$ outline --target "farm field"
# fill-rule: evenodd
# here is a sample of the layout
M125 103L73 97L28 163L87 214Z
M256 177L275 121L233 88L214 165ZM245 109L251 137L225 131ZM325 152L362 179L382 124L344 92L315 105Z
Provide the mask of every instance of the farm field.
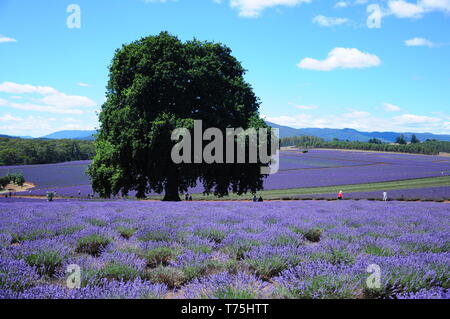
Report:
M389 193L396 198L413 198L419 189L423 189L423 199L450 199L450 194L444 188L450 186L450 157L405 154L328 150L312 150L304 154L298 150L281 151L280 160L280 169L278 173L270 176L265 180L264 185L265 190L257 194L269 198L294 197L306 195L333 195L340 190L351 193L353 197L364 198L380 197L379 193L385 190L399 190ZM13 172L22 171L26 179L37 186L30 191L20 193L24 195L44 196L47 191L56 191L59 196L70 197L85 197L92 192L88 175L84 173L90 161L81 161L56 164L0 167L0 176ZM202 188L198 186L189 192L198 194L202 192ZM196 199L209 199L197 194ZM425 190L433 187L433 191Z
M50 203L38 200L12 198L0 200L0 298L449 298L449 275L450 266L449 237L450 203L430 203L351 201L330 202L324 201L294 201L255 203L235 202L190 202L176 203L121 201L91 201L63 200ZM81 266L81 289L66 289L66 269L71 263ZM367 267L380 267L381 288L369 288Z

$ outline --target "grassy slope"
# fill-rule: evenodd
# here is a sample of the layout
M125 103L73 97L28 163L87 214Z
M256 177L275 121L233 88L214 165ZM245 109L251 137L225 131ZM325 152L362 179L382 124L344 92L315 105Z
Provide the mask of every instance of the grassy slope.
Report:
M320 187L285 189L267 190L258 192L256 196L261 196L265 199L277 199L290 197L294 197L298 195L328 194L333 193L337 193L342 190L344 193L355 192L363 192L405 189L426 188L431 187L450 186L450 176L445 176L439 177L404 180L385 182L371 183L364 184L344 185ZM230 194L230 196L219 199L213 196L207 196L200 194L192 194L194 200L223 200L244 199L248 199L252 196L250 194L239 196L235 194ZM153 199L161 198L161 196L154 196L150 197Z

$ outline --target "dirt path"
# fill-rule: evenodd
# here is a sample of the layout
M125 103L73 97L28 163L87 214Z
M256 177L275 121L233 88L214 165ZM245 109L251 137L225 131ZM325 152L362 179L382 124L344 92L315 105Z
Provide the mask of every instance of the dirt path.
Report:
M36 187L37 186L30 182L25 182L22 187L15 184L7 184L4 190L0 191L0 194L5 194L12 192L12 193L19 192L27 191L28 189Z

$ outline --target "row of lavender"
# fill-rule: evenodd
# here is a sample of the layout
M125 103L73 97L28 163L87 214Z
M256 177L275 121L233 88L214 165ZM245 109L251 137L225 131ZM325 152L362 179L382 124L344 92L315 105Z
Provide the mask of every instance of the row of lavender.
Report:
M449 228L450 206L438 203L376 202L365 201L317 202L306 201L258 203L207 203L91 202L59 201L50 204L44 201L9 199L3 203L0 199L0 298L449 298L450 247ZM68 264L80 267L80 288L70 289L66 287ZM373 270L380 279L379 285L367 279L374 275Z

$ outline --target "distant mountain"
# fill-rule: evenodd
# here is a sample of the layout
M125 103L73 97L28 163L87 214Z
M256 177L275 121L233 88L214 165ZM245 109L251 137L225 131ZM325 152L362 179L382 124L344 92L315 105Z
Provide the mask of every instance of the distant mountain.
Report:
M441 135L429 133L414 133L409 132L405 133L393 132L363 132L353 129L346 128L342 129L314 128L308 128L296 129L291 127L279 125L271 122L266 122L269 126L280 129L280 137L305 136L314 136L329 140L336 138L340 140L361 141L367 141L372 138L377 138L387 143L391 142L395 142L396 138L401 134L405 135L406 139L410 139L413 134L415 134L419 140L424 141L427 139L434 139L442 141L450 141L450 135ZM65 131L60 131L41 137L44 139L69 139L94 140L93 135L97 133L95 130L67 130ZM16 137L4 135L0 135L0 137L19 138L31 138L29 137Z
M94 140L94 139L93 135L97 133L95 130L90 131L76 130L68 130L64 131L59 131L42 137L40 138L47 139L71 139L90 140Z
M407 132L408 133L388 132L361 132L354 129L345 128L345 129L310 128L297 129L286 126L279 125L271 122L266 122L269 126L279 129L280 137L305 136L314 136L322 138L326 140L331 140L337 137L339 140L362 141L367 141L372 138L377 138L385 142L395 142L396 138L401 134L405 135L406 139L410 139L413 134L415 134L419 140L423 141L427 139L434 139L442 141L450 141L450 135L441 135L429 133L413 133Z

